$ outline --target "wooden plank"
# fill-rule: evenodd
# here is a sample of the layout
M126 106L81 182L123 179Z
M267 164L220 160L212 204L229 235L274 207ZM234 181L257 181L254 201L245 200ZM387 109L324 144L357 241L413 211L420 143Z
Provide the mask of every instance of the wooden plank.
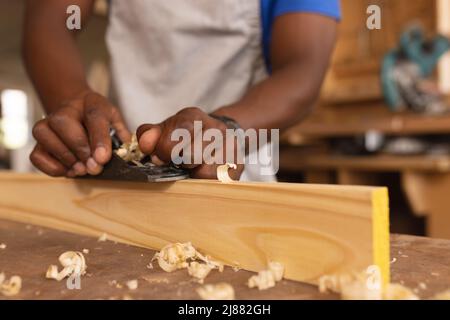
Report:
M200 250L230 265L237 265L247 270L258 271L266 267L268 261L272 260L282 262L286 268L286 278L315 284L321 275L361 270L372 264L378 265L381 269L384 281L389 281L388 197L386 188L270 183L239 183L225 184L215 181L189 180L172 183L147 184L139 183L57 179L36 175L25 175L2 173L0 177L0 218L36 224L81 234L98 236L105 231L114 240L150 248L158 249L169 243L190 241Z

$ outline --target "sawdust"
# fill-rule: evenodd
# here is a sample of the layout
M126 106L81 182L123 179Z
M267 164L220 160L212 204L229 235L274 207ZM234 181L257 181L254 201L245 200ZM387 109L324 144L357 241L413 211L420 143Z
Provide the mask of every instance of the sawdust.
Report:
M7 245L5 243L1 243L0 246L0 250L3 250L7 248Z
M196 289L199 296L204 300L235 300L235 293L233 288L230 284L226 283L219 283L217 284L208 284Z
M65 278L72 276L80 276L85 274L87 267L85 259L82 253L73 251L67 251L59 256L59 261L63 268L59 273L57 265L50 265L47 270L46 274L46 278L50 279L54 279L60 281Z
M141 276L141 278L149 283L153 284L154 283L160 284L161 283L166 284L170 284L169 279L165 278L153 278L149 276Z
M82 249L82 252L85 254L89 254L90 250L88 249Z
M0 293L5 296L12 296L16 295L20 292L22 285L22 280L20 276L15 275L10 278L11 279L6 279L5 275L4 273L0 273Z

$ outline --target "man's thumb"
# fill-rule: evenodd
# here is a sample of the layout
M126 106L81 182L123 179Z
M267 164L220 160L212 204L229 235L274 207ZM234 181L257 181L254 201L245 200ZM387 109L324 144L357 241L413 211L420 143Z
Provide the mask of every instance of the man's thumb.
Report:
M140 150L145 154L149 154L153 153L160 138L162 130L159 125L148 124L144 124L139 127L136 132Z

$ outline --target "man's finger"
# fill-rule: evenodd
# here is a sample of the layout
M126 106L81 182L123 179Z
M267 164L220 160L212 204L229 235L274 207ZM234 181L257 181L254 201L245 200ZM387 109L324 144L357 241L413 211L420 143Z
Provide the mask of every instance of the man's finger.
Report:
M92 149L93 158L98 164L102 165L110 160L112 151L110 132L111 123L108 113L109 108L104 108L98 105L90 104L88 100L85 106L84 119L84 123L88 132L91 151Z
M51 129L46 121L47 120L40 120L34 127L32 132L34 137L42 147L56 159L62 163L66 168L70 169L77 161L77 159L73 153L71 152Z
M158 143L161 136L162 130L161 125L145 124L139 127L137 131L137 136L140 148L143 153L148 154L152 154L154 151Z
M61 176L65 176L69 171L57 160L46 151L41 145L37 144L34 149L30 155L30 160L34 166L46 174L54 177Z
M131 140L131 134L126 125L124 120L123 119L122 115L117 108L113 107L112 108L112 114L111 123L112 127L116 130L117 135L121 140L123 142L130 142Z
M67 110L63 113L57 113L48 117L48 122L51 129L59 136L62 141L77 157L80 160L85 164L90 157L91 151L88 139L84 128L81 123L80 115L77 115L75 110L73 110L71 115Z

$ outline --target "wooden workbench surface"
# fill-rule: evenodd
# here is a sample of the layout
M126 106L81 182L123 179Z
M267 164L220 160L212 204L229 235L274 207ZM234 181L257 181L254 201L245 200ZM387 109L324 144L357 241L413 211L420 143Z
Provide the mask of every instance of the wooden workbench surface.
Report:
M186 270L169 273L163 272L155 262L153 269L146 268L155 251L107 241L101 243L96 239L30 225L0 220L0 243L6 244L6 249L0 249L0 272L5 272L7 277L18 275L22 277L23 283L21 293L13 298L22 299L122 299L126 297L136 299L199 299L194 289L200 286L188 276ZM419 296L426 298L438 292L450 288L450 241L395 235L391 237L392 273L392 281L402 283L411 288L415 288ZM235 289L237 299L333 299L338 297L332 294L320 294L314 286L283 280L274 288L264 291L246 288L245 282L253 273L241 270L236 272L226 267L224 272L213 271L206 279L204 283L229 282ZM87 274L81 279L81 290L67 290L65 281L45 280L45 273L50 263L59 265L58 256L65 251L81 251L89 248L89 253L85 255L88 267ZM140 282L138 289L131 291L125 285L126 281L136 279Z

